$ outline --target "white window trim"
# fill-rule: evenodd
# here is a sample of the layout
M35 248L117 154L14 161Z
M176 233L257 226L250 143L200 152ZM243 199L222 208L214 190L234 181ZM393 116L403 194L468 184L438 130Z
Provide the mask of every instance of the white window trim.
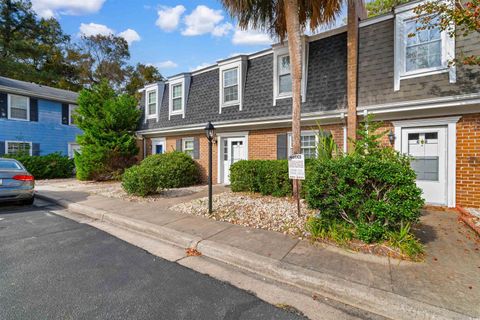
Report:
M68 157L71 159L75 158L74 157L74 152L73 147L74 145L81 146L76 142L69 142L68 145Z
M317 153L317 149L319 141L319 138L318 131L312 130L302 130L301 132L301 136L314 135L315 137L315 153ZM292 155L292 132L288 132L287 135L287 152L288 156Z
M185 80L186 79L182 78L177 80L171 81L169 83L169 120L171 115L182 115L183 119L185 116L185 103L186 105L185 96ZM182 109L180 110L173 111L173 87L180 84L182 87L181 93L182 103Z
M461 117L462 116L454 116L450 117L427 119L420 119L400 121L392 121L394 128L395 138L396 136L394 147L397 151L401 152L402 142L402 129L412 127L447 126L447 201L447 206L452 208L456 206L456 126Z
M189 151L191 151L191 155L193 158L195 151L194 138L192 137L188 137L186 138L182 138L182 152L185 152L186 150L186 143L188 142L192 142L193 144L193 148L188 150Z
M12 120L23 121L30 121L30 97L26 96L12 94L8 94L7 101L7 106L8 112L7 110L8 115L8 119ZM11 96L15 96L27 98L27 119L15 118L11 116Z
M30 146L29 151L29 155L32 156L32 149L33 145L32 142L28 141L16 141L8 140L10 141L5 141L5 154L9 154L8 151L8 145L11 143L28 143Z
M157 87L153 87L155 88L146 89L145 92L145 119L157 119L158 117L158 108L159 100L158 102L159 97ZM155 92L156 95L155 112L154 114L149 114L149 93L152 93L150 92Z
M76 107L77 109L78 105L70 104L69 105L69 109L68 122L70 126L76 126L76 124L74 123L72 123L72 114Z
M155 149L156 146L159 145L163 145L163 153L165 153L167 152L166 147L166 138L152 138L151 141L151 154L156 154Z
M406 69L406 47L407 37L405 23L418 15L413 12L413 8L423 3L415 3L414 7L411 5L400 8L403 9L397 13L395 20L394 62L394 91L400 91L400 80L428 76L441 73L449 73L449 83L456 83L456 69L455 65L448 67L448 61L455 59L455 39L449 36L446 31L441 31L441 38L442 58L441 56L442 65L438 67L420 69L407 72Z
M283 45L273 46L273 105L276 105L277 100L282 99L291 98L293 93L279 93L279 86L278 61L280 56L289 55L288 44L286 43ZM302 77L301 88L302 102L306 102L307 75L308 65L308 42L306 37L302 37ZM292 81L293 84L293 78Z
M220 88L219 103L220 107L219 112L221 115L222 108L233 106L239 106L239 110L242 110L242 105L241 84L242 83L241 78L241 63L236 63L233 65L229 65L220 68ZM228 71L236 69L237 73L237 100L225 102L224 97L224 72Z

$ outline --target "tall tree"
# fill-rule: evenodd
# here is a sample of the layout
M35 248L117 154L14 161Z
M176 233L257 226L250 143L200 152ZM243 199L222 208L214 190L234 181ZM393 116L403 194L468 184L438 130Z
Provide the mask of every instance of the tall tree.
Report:
M67 60L67 51L70 44L70 37L63 32L60 25L56 19L39 19L31 7L31 2L23 0L0 0L0 75L27 81L69 89L79 89L70 75L67 79L66 75L72 74L72 67Z
M128 79L125 88L126 93L139 97L138 89L143 87L147 84L157 82L163 79L163 77L159 71L155 66L138 63L135 67L131 66L127 67L127 73Z
M301 92L302 70L302 36L307 26L312 30L316 30L319 26L333 22L340 12L341 8L342 0L232 0L221 0L222 4L232 17L238 19L239 25L242 29L250 28L267 30L274 36L279 38L282 42L288 38L288 45L290 60L290 64L292 79L292 149L293 153L301 153ZM294 185L294 197L299 198L299 186L296 182Z
M382 14L391 13L395 6L406 3L413 0L374 0L367 3L366 4L366 8L368 12L368 17L374 17Z

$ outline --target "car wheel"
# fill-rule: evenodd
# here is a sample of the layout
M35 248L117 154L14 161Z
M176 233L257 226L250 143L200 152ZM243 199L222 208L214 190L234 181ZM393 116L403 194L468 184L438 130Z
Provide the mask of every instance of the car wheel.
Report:
M32 197L26 200L23 200L22 203L24 205L32 205L34 202L34 197Z

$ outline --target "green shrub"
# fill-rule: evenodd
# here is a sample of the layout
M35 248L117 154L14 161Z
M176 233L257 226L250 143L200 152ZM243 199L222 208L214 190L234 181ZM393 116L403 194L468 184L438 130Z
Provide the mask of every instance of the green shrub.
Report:
M264 195L271 195L279 197L291 195L292 191L292 185L288 175L288 164L287 160L242 160L233 164L230 168L230 178L232 191L237 192L258 192Z
M48 155L40 156L18 155L11 155L6 157L14 158L22 163L29 172L38 180L43 179L68 178L72 177L74 173L74 168L75 168L73 159L69 159L67 156L63 156L59 153L53 153Z
M159 191L158 180L158 175L154 167L136 165L129 168L124 171L122 182L122 186L127 193L129 194L141 196L143 197L152 194L154 194Z
M149 156L140 163L126 170L122 178L122 185L127 193L142 196L144 196L156 193L163 189L185 187L196 184L199 180L199 170L194 160L188 155L184 153L175 151L167 153Z

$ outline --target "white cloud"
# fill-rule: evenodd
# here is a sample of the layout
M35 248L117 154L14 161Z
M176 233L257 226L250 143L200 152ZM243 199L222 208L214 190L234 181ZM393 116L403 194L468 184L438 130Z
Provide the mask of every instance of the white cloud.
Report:
M170 60L166 60L166 61L159 62L154 64L153 65L160 69L170 69L178 67L178 64Z
M214 28L212 32L211 32L213 36L221 37L227 35L232 29L233 31L233 25L230 23L223 23L225 24L218 25Z
M95 13L99 11L104 4L105 0L41 0L32 0L32 7L34 11L42 17L47 18L59 15L81 15Z
M114 34L114 30L113 30L102 24L90 23L89 24L81 23L80 28L80 34L85 36L102 35L107 35Z
M265 33L259 31L253 30L246 30L236 29L232 39L232 43L236 45L265 45L270 44L273 42L269 35Z
M129 45L136 41L140 41L141 39L140 35L134 30L132 29L127 29L124 31L119 33L118 36L119 36L125 39Z
M185 17L185 21L186 28L182 32L183 35L190 36L202 35L203 34L212 33L212 35L215 30L215 35L224 35L225 29L217 25L225 18L222 14L222 10L214 10L204 5L198 5L193 11L193 12ZM216 27L219 27L216 31Z
M183 5L178 5L175 7L167 7L163 6L157 11L158 17L156 21L156 25L161 29L168 32L176 29L180 21L180 16L184 13L186 9Z
M190 71L195 71L208 67L212 65L212 63L203 63L195 67L190 69Z

